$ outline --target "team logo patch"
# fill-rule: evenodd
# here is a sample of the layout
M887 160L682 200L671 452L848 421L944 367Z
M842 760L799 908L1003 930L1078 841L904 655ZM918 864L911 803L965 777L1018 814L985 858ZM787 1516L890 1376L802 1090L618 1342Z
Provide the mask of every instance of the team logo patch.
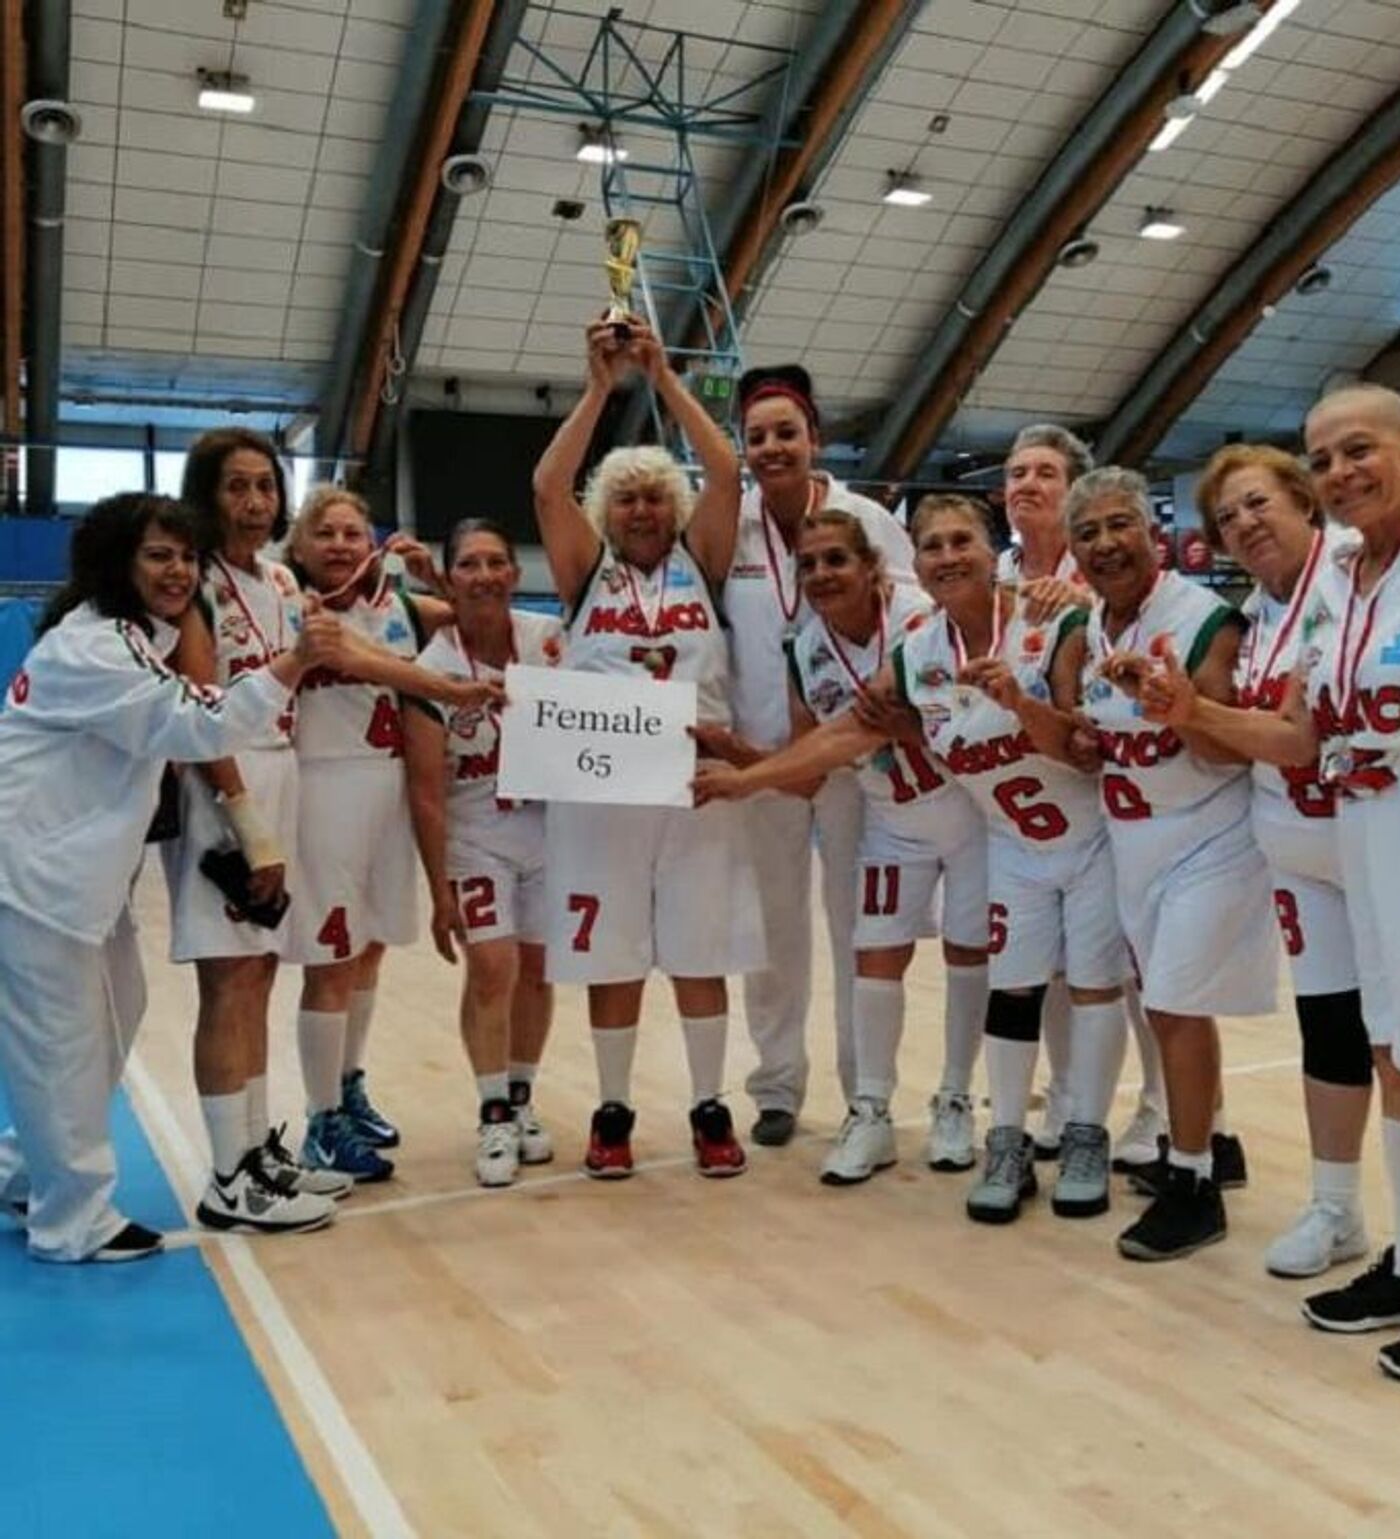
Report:
M1400 666L1400 635L1398 635L1382 648L1380 655L1381 664L1387 666Z
M936 730L950 721L952 717L952 711L949 706L941 702L931 702L921 705L920 710L921 717L927 727Z
M563 655L559 639L551 635L542 642L542 652L547 664L551 666L557 665Z
M1041 701L1047 701L1050 696L1049 686L1042 679L1036 678L1024 686L1028 695L1032 698Z
M743 579L764 578L767 574L767 568L761 564L748 563L734 565L728 574L731 579Z
M1113 693L1112 685L1105 679L1098 678L1089 686L1088 695L1089 700L1101 701L1108 699Z
M680 565L668 565L666 577L666 587L677 590L695 587L696 580L693 573L685 567Z
M1043 631L1033 630L1026 634L1022 643L1022 655L1025 660L1030 661L1039 659L1045 650L1045 637Z
M402 641L408 638L410 631L406 623L400 619L394 617L385 628L385 641L392 643Z
M626 574L617 567L609 566L603 569L601 573L601 584L608 593L615 595L620 594L626 590L627 584Z
M951 674L944 668L938 665L932 665L921 670L917 676L918 682L926 687L935 689L947 684L951 681Z
M814 670L831 665L835 660L834 655L826 642L822 641L815 646L810 658L810 665Z
M816 712L825 715L830 714L840 708L845 698L845 691L841 683L835 679L828 679L821 682L811 691L810 702Z
M916 613L908 618L904 623L903 630L908 633L918 630L924 623L927 617L924 613Z

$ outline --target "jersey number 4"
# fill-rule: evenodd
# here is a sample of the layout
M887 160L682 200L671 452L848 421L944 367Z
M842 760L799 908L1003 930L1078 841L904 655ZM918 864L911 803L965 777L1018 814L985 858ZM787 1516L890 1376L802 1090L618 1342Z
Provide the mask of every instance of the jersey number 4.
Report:
M394 757L403 756L404 744L402 722L397 705L391 695L381 694L377 697L364 740L371 746L387 752Z

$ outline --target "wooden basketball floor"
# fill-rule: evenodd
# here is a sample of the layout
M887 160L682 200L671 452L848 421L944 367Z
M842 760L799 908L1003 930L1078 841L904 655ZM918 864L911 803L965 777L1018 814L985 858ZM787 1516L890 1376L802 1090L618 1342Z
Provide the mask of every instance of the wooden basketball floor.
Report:
M920 1161L926 1095L935 1082L941 1034L941 967L932 946L915 963L898 1098L901 1164L859 1189L827 1190L815 1179L827 1138L839 1121L823 958L809 1032L814 1084L798 1141L784 1151L751 1149L751 1171L729 1183L699 1180L688 1159L684 1055L667 987L651 983L636 1077L638 1176L624 1184L588 1182L579 1165L595 1082L581 994L563 990L536 1100L557 1141L557 1159L504 1192L481 1192L471 1173L475 1098L454 1028L458 976L424 943L387 958L369 1061L375 1099L405 1130L396 1180L355 1194L329 1232L283 1239L177 1236L202 1247L341 1532L544 1539L548 1536L878 1537L1346 1536L1400 1535L1400 1390L1373 1367L1378 1338L1337 1339L1308 1329L1296 1307L1311 1285L1267 1278L1260 1255L1305 1196L1307 1167L1292 1016L1226 1024L1227 1100L1251 1161L1249 1189L1231 1196L1229 1241L1185 1262L1148 1267L1118 1260L1112 1238L1142 1205L1123 1190L1100 1220L1055 1220L1044 1197L1011 1229L973 1226L961 1211L968 1177L933 1174ZM149 869L139 891L152 1003L129 1080L139 1114L188 1209L197 1198L205 1147L188 1069L193 974L165 963L164 888ZM274 1021L273 1108L301 1133L294 1035L295 974L279 982ZM745 1133L752 1114L741 1085L752 1058L736 997L729 1098ZM1373 1129L1365 1190L1374 1238L1386 1240L1389 1220Z

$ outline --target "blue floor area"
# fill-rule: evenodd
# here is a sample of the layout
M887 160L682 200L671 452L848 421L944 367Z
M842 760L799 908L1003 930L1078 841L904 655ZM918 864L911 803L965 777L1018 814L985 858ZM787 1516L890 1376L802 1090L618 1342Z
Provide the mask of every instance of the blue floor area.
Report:
M52 1266L28 1260L22 1233L0 1218L0 1420L5 1430L5 1456L0 1477L0 1535L29 1539L127 1539L134 1535L206 1536L295 1534L301 1539L334 1533L327 1511L306 1472L212 1275L194 1247L130 1265ZM117 1200L124 1213L160 1228L183 1227L179 1206L125 1098L120 1096L113 1114L121 1182ZM0 1127L7 1120L0 1095Z

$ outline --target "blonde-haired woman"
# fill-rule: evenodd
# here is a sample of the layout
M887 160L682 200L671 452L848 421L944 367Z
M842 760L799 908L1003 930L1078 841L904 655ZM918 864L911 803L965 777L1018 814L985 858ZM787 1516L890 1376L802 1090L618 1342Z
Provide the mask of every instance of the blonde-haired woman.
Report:
M327 668L311 669L302 679L295 736L299 772L297 900L293 903L288 956L304 966L297 1035L309 1116L301 1163L366 1182L386 1179L395 1167L380 1151L398 1145L399 1132L372 1104L366 1086L364 1060L384 946L406 944L416 936L416 858L408 805L399 690L467 705L486 703L497 695L496 686L432 674L412 662L429 632L452 618L444 602L405 594L388 581L376 549L368 505L355 493L331 485L311 490L292 528L288 550L298 579L350 630L373 645L379 659L374 679Z
M534 479L536 511L550 567L567 614L564 666L581 671L693 680L702 720L728 724L729 650L713 593L729 568L737 524L740 472L734 449L672 371L657 337L635 319L626 342L605 322L588 330L588 380L583 396L540 460ZM554 804L548 813L548 952L551 981L587 983L601 1104L593 1116L585 1168L599 1178L631 1175L631 1071L645 979L655 965L672 978L692 1079L691 1131L700 1174L724 1177L742 1172L746 1160L722 1100L727 1018L726 974L762 965L762 942L753 883L730 810ZM649 447L614 450L600 464L581 506L574 483L613 387L632 369L641 369L693 447L706 478L697 495L666 451Z

